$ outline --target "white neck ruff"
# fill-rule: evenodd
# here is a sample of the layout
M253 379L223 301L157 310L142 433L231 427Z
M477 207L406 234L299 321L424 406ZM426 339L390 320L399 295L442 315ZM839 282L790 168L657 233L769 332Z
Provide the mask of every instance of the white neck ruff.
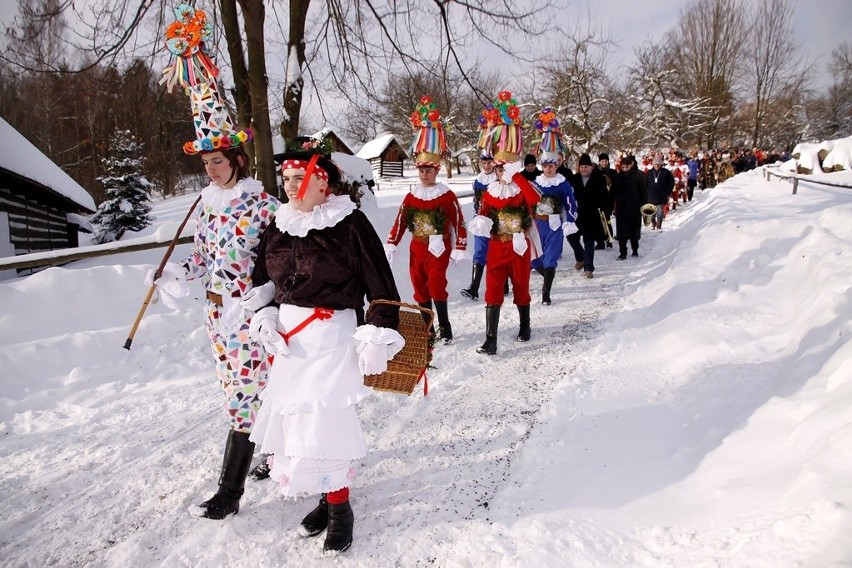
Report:
M480 172L475 179L481 184L486 186L492 182L496 181L496 174L494 173L487 174L483 172Z
M347 196L329 195L325 203L315 206L311 212L297 211L290 203L282 204L275 214L275 225L283 232L293 236L302 237L306 236L309 231L315 229L319 230L334 226L356 209L355 203Z
M417 198L425 201L435 199L450 191L450 188L446 185L442 183L436 183L435 185L428 187L422 185L418 185L411 189L411 193Z
M547 177L543 174L536 177L535 182L537 186L544 187L552 187L557 186L566 181L566 179L561 173L557 173L552 177Z
M204 205L218 212L221 212L229 208L233 201L240 199L244 195L255 195L261 193L263 189L262 183L252 178L243 178L236 183L231 189L224 189L219 186L212 183L203 189L201 193L201 200Z
M495 180L494 182L490 183L486 192L492 196L499 199L507 199L515 196L520 193L520 188L516 183L512 182L505 184Z

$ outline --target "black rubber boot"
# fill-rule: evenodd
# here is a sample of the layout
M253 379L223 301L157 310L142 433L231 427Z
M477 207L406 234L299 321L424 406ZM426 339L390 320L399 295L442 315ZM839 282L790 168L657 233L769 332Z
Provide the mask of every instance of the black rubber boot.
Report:
M438 333L438 338L442 340L444 344L449 344L453 338L452 329L448 317L447 301L434 301L435 309L439 324Z
M525 342L529 341L531 336L530 317L530 308L529 304L524 306L518 306L518 309L520 321L519 332L517 338L517 342Z
M327 528L329 520L329 506L325 493L323 493L316 508L314 509L304 517L298 529L298 534L304 537L313 537L318 535L323 532Z
M552 286L555 276L555 268L551 267L552 268L544 268L544 281L542 289L542 305L551 305L551 299L550 295Z
M219 482L219 489L213 497L199 506L204 509L203 518L220 520L232 514L237 514L239 510L239 501L244 492L245 482L250 467L255 444L249 441L249 434L232 430L228 434Z
M432 304L431 300L423 303L417 303L421 307L432 311ZM421 312L422 317L425 323L429 324L430 316L425 312ZM434 337L434 326L429 329L429 335Z
M497 354L497 334L499 322L501 306L497 305L486 305L486 339L483 345L477 348L476 352L491 355Z
M476 263L474 263L472 269L472 277L470 285L468 289L463 289L460 291L461 295L474 300L478 300L478 293L484 270L484 265Z
M349 500L341 504L328 504L328 523L326 536L323 547L324 554L331 555L337 554L345 551L349 549L352 543L353 538L354 515L350 505Z

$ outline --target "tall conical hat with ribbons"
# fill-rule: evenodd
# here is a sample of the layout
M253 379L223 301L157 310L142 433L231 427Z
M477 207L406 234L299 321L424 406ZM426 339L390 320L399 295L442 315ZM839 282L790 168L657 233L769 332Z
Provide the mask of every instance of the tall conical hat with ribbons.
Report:
M564 153L564 149L561 139L560 123L555 113L551 107L545 107L541 111L534 122L534 127L541 137L534 149L534 153L538 155L540 163L557 163L559 160L559 154Z
M480 134L480 148L489 149L496 163L505 163L517 161L523 148L523 135L520 117L520 110L510 91L504 89L498 95L496 100L486 108L487 121L488 129L484 136Z
M410 116L410 122L416 133L409 152L414 155L417 166L429 166L440 167L441 161L447 154L447 148L442 118L435 104L428 95L424 95Z
M191 155L199 153L220 150L238 146L250 140L252 136L249 129L242 130L235 126L217 85L216 78L219 72L212 60L209 48L212 43L213 29L204 12L188 4L180 4L174 8L176 20L166 28L166 46L172 56L169 66L165 68L160 83L165 85L170 93L176 84L182 86L190 98L196 135L196 139L185 143L183 147L184 152Z

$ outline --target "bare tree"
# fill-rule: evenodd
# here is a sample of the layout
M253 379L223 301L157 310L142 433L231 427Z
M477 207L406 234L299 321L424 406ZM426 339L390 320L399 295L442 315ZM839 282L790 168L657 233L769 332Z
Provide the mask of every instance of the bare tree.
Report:
M355 112L347 113L345 131L351 134L368 133L372 136L358 139L365 141L382 132L394 134L404 146L415 137L408 118L422 96L429 95L441 113L444 123L444 131L450 157L446 165L447 176L451 178L453 169L458 170L463 157L469 161L476 158L475 144L478 134L477 118L483 107L476 92L497 92L497 80L495 76L481 73L477 70L470 71L467 78L478 87L475 92L452 68L444 67L441 73L393 76L385 84L383 90L374 97L358 102Z
M435 69L448 68L477 94L482 105L494 94L481 92L471 74L480 62L470 54L478 48L501 51L508 57L517 58L516 46L506 41L510 38L522 46L525 38L547 31L551 27L552 0L532 0L521 5L507 0L426 1L408 0L327 0L310 16L310 0L290 0L286 79L284 89L285 114L280 131L286 139L298 131L299 113L306 79L317 94L320 105L324 104L325 90L331 90L346 97L354 104L361 95L379 100L381 87L389 76L415 76L435 73Z
M532 90L531 99L537 108L548 106L554 107L561 122L562 131L571 142L569 150L578 154L590 152L604 146L603 142L613 125L609 119L614 101L610 96L612 92L612 83L607 70L614 43L604 35L589 16L581 29L580 24L564 38L552 57L546 59L538 66L541 88Z
M790 0L765 0L757 4L750 26L750 47L747 51L750 73L746 75L750 90L750 97L753 103L751 146L758 146L762 141L763 130L771 108L777 113L777 103L789 97L790 92L804 92L808 64L797 57L798 45L795 41L792 27L793 7Z
M696 142L704 131L711 127L719 112L718 108L709 97L696 96L685 85L684 68L667 55L667 50L659 45L646 44L637 50L637 62L629 71L629 86L626 95L632 117L624 127L628 132L628 145L635 147L646 145L657 147L684 147Z
M704 101L707 108L713 109L714 115L706 124L703 130L701 143L706 147L714 146L719 132L735 109L735 86L745 70L745 54L747 34L744 0L695 0L682 10L677 26L667 34L666 43L663 47L668 57L685 71L682 75L684 89L692 98Z
M811 97L808 105L810 123L813 127L813 133L816 138L827 139L843 137L852 135L852 46L847 42L843 42L832 53L832 58L827 67L832 76L832 83L825 94Z

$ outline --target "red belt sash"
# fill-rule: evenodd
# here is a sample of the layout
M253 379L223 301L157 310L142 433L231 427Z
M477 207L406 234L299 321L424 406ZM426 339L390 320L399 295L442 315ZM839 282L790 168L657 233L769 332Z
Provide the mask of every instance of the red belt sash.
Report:
M334 313L334 310L329 308L314 307L314 312L290 331L284 332L278 331L285 341L285 343L289 343L289 339L301 331L316 319L323 320L330 319Z

